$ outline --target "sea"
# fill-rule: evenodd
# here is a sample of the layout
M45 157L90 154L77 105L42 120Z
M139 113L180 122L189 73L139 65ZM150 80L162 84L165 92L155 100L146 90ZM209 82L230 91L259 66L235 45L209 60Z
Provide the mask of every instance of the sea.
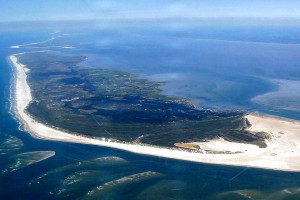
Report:
M261 169L197 163L137 154L105 147L35 139L22 129L21 125L12 112L11 108L13 100L11 94L13 78L12 68L8 60L8 56L15 53L46 50L67 55L87 55L87 60L80 64L87 67L113 69L130 72L150 80L165 82L161 89L163 94L180 96L188 98L199 108L222 110L245 110L267 115L274 115L294 120L300 120L300 27L285 25L260 26L250 25L227 25L172 23L111 23L66 23L39 26L35 24L0 25L0 184L0 199L44 199L132 199L199 199L203 200L220 199L240 200L247 199L300 199L300 173Z

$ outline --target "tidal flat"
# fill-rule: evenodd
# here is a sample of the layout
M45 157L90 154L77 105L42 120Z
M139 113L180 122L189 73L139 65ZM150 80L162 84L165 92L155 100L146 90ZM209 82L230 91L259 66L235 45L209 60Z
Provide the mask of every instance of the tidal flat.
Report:
M261 147L265 147L264 140L267 134L255 135L246 130L250 125L244 117L246 112L240 111L218 111L195 108L189 100L185 98L161 94L159 87L165 83L143 79L134 74L115 70L81 67L79 63L85 60L85 56L64 56L53 53L43 52L36 52L17 55L18 61L28 68L28 81L33 99L26 109L31 116L41 122L79 135L102 138L113 139L121 141L170 147L174 147L175 142L203 141L219 137L232 141L256 144Z
M255 68L262 68L266 71L265 76L274 78L289 79L284 75L289 72L296 58L286 57L292 53L299 55L296 45L283 44L281 39L297 39L299 30L292 38L293 32L285 27L284 31L259 29L261 42L270 41L282 44L251 43L244 37L245 43L240 43L240 48L231 49L238 43L222 41L227 44L224 48L215 48L220 42L208 41L203 42L198 39L204 35L194 35L186 39L182 38L187 34L200 32L188 31L168 30L168 26L150 35L148 29L144 32L136 29L123 31L119 26L111 31L96 30L90 31L83 36L74 31L64 38L59 37L60 43L54 41L37 48L33 45L22 46L17 49L10 49L9 46L48 40L51 36L60 34L47 31L34 30L25 32L11 31L2 34L0 57L0 81L1 117L0 134L4 137L1 141L1 160L5 161L12 157L26 152L45 151L55 151L55 155L42 161L0 176L0 198L7 199L71 199L87 197L88 192L106 183L136 174L150 171L162 174L161 178L144 180L140 182L116 186L114 194L108 189L103 195L109 195L115 199L166 199L170 198L179 199L249 199L299 199L299 173L282 171L288 167L284 158L288 151L287 147L294 148L290 143L281 143L283 148L276 150L277 156L264 152L265 158L261 157L260 167L268 165L281 170L269 170L253 168L253 162L247 163L245 159L240 162L249 166L243 167L209 164L172 159L160 155L164 150L155 151L151 149L148 153L155 152L158 156L141 155L118 149L119 143L113 149L97 145L97 141L90 142L91 145L78 143L87 143L87 137L75 140L73 135L67 138L66 134L55 135L54 129L41 129L38 136L29 131L23 131L14 115L9 114L10 106L16 99L12 98L9 103L10 74L13 75L12 69L6 59L9 55L24 52L49 49L63 51L68 54L79 55L88 52L89 60L83 61L99 68L130 72L134 74L162 74L181 69L193 71L186 76L194 85L176 79L176 84L171 86L175 90L177 85L188 85L184 89L192 87L188 94L195 94L205 100L201 105L210 103L210 107L215 104L214 98L203 98L212 95L221 100L245 103L248 98L271 91L267 85L257 79L237 79L244 70L259 72ZM240 72L226 79L226 83L216 80L214 74L195 70L205 67L220 67L232 72ZM273 132L284 124L292 125L282 120L283 124L267 118L250 118L249 120L254 128L258 121L257 128L261 129L270 121L269 125L265 131ZM178 68L174 66L167 68L162 62L168 64L175 52L178 58L175 64L183 63ZM279 73L271 56L275 56L280 64L285 64L284 73ZM289 140L290 131L286 130L281 133L275 133L279 137L284 137L286 141L297 141L296 137ZM77 37L68 45L76 47L72 49L63 49L58 46L66 46L69 41L67 37ZM120 162L104 162L102 158L119 157ZM206 155L200 153L199 160L203 157L204 161L216 156L212 154ZM243 32L234 29L230 31L240 38ZM194 97L181 93L186 90L180 90L175 96ZM90 54L98 55L98 60L90 61ZM176 155L183 156L179 152L172 150L168 156ZM218 50L218 59L213 59L208 55L213 55ZM252 154L252 161L259 161L257 154ZM277 34L277 39L272 40L270 32ZM161 37L167 32L176 37ZM226 86L226 90L219 91L219 85ZM218 108L224 108L224 101L218 104ZM215 29L220 34L224 33L220 27ZM275 75L281 77L271 77L268 68ZM223 73L217 73L220 79L224 78ZM175 43L180 44L177 49L173 49ZM137 34L148 37L136 38ZM133 134L136 138L143 132ZM12 142L14 146L8 145L6 141ZM132 150L132 146L126 146L127 150ZM274 111L275 116L283 113ZM170 87L167 87L163 94L169 91ZM234 66L236 70L232 70L229 66ZM210 95L201 95L210 91ZM249 50L249 45L256 51ZM204 33L212 32L211 28ZM299 159L288 158L289 161ZM255 36L255 30L250 32ZM65 31L60 35L71 32ZM176 33L182 34L177 38ZM191 48L190 43L196 44ZM209 53L203 55L208 49ZM159 82L165 81L163 77ZM245 33L250 33L248 28ZM215 79L218 84L213 84ZM294 77L297 73L291 73ZM242 155L248 159L248 155ZM258 40L253 36L254 41ZM258 148L262 150L267 148Z

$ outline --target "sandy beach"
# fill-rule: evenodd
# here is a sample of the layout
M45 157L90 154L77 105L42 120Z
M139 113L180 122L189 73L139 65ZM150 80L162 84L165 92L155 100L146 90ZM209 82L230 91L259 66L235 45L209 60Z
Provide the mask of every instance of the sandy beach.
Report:
M14 97L14 111L16 116L22 123L25 130L30 133L33 137L41 139L79 143L103 146L124 150L131 152L156 156L190 161L207 163L240 166L245 166L270 169L289 171L300 171L300 122L285 120L268 116L248 115L246 117L252 125L249 129L254 134L257 132L266 132L270 134L272 139L267 141L267 148L260 148L255 145L231 142L226 141L221 138L205 142L195 142L201 149L219 151L239 152L241 153L223 154L218 154L196 153L180 150L143 145L113 142L108 139L93 139L65 132L45 125L35 120L25 112L26 107L32 99L30 88L26 82L27 74L31 72L25 66L18 62L16 55L11 55L10 60L15 68L14 73L15 80Z

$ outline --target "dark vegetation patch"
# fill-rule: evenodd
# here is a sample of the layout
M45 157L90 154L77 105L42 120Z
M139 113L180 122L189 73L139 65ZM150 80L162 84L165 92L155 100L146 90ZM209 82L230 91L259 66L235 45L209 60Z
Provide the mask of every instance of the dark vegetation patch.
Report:
M70 78L60 79L60 83L61 82L64 84L82 84L84 82L81 78L75 77Z
M103 137L117 139L123 141L132 141L141 136L141 142L154 145L171 146L177 142L203 141L217 137L222 137L227 140L257 144L264 147L263 134L254 135L245 130L251 124L243 118L244 112L201 110L195 108L187 99L171 96L162 95L159 88L163 83L146 80L126 72L103 69L84 68L77 65L86 58L79 56L64 56L42 52L22 54L17 58L30 69L28 79L34 99L26 110L34 117L40 121L73 132L94 137Z

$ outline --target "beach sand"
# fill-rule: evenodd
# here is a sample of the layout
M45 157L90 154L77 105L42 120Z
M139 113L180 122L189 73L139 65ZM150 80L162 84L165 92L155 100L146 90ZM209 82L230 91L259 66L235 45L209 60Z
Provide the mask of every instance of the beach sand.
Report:
M102 138L96 139L85 137L69 133L47 126L35 120L25 112L26 107L32 99L30 88L26 81L28 70L25 65L19 64L16 55L10 55L10 60L14 67L15 77L14 100L14 110L15 114L22 123L24 130L28 132L35 138L51 140L104 146L114 148L136 153L169 158L198 162L216 164L253 167L289 171L300 171L300 123L297 121L291 121L270 117L265 117L249 114L246 117L252 125L249 129L253 133L261 131L269 133L273 138L267 141L267 148L259 148L255 145L231 142L226 141L221 138L205 142L194 142L203 149L219 151L241 151L241 153L229 154L206 154L194 152L189 152L184 150L159 147L147 145L132 144L117 142Z

